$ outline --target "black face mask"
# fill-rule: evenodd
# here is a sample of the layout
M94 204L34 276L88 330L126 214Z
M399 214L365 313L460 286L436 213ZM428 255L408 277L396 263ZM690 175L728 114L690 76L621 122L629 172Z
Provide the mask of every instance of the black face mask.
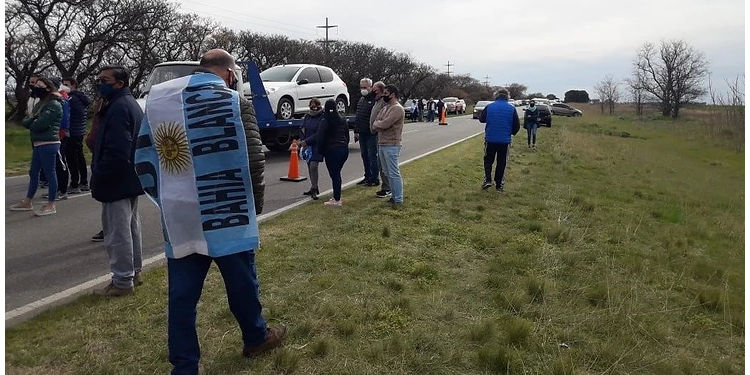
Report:
M38 86L34 86L32 87L31 88L31 92L30 96L33 98L41 98L45 96L48 92L45 88L37 87Z
M390 97L388 96L383 96L383 99L385 103L388 103L390 101Z

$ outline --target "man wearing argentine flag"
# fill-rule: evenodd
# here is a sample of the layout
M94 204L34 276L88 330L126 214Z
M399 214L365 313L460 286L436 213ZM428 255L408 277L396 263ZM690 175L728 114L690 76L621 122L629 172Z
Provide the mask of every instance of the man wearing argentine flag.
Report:
M216 49L207 52L200 60L200 69L193 75L175 79L152 87L146 105L146 111L137 142L136 167L143 189L160 208L168 263L169 300L168 313L168 333L169 359L174 367L171 374L197 374L200 355L196 326L196 308L211 261L216 262L224 280L230 309L239 323L244 344L243 355L249 357L281 345L286 335L285 326L267 327L262 315L254 256L259 244L258 226L256 216L262 207L264 159L252 104L234 90L237 83L234 58L224 50Z

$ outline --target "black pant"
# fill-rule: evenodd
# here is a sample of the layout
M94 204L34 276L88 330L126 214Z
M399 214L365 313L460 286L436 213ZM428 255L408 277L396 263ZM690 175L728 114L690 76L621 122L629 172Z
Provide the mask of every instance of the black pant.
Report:
M497 165L495 170L494 179L496 186L498 187L502 186L503 179L506 166L508 149L508 144L493 143L485 142L484 165L485 177L485 181L491 181L491 175L493 163L497 160Z
M342 182L341 171L348 157L348 147L332 147L324 152L325 163L332 181L333 197L336 201L341 199L341 190Z
M64 148L64 153L70 173L70 184L71 188L75 188L79 186L79 184L87 184L88 179L87 172L87 166L83 150L83 136L71 136L63 140Z

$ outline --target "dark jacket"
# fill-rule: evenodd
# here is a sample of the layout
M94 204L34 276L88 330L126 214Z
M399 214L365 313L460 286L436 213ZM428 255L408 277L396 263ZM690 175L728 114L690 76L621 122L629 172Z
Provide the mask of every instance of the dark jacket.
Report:
M528 109L524 110L524 129L528 129L530 124L535 124L539 125L539 118L540 114L537 107L534 107L534 110L532 111Z
M263 146L255 113L254 107L251 101L245 98L240 93L240 109L247 146L250 175L252 183L256 214L262 213L264 202L265 181L264 183L265 155L262 148Z
M437 109L438 112L440 113L444 107L446 105L440 100L439 100L436 105Z
M372 135L370 131L370 117L372 109L376 102L375 93L372 92L366 96L360 98L358 102L357 106L354 131L355 133Z
M84 135L86 131L87 108L90 103L89 99L82 91L72 91L69 93L70 115L70 135L75 137Z
M302 136L308 147L311 147L312 153L310 161L315 161L319 162L323 161L323 156L320 151L320 148L317 144L317 135L320 125L324 120L323 111L314 116L308 114L304 116L302 127Z
M324 116L324 120L320 123L317 134L316 144L320 146L320 153L324 155L330 148L341 147L348 148L349 138L349 130L343 118L342 118L336 113L332 114L334 115Z
M101 117L93 154L92 167L91 190L93 198L101 202L112 202L141 195L143 191L134 167L135 142L140 128L143 112L131 94L129 88L124 88L110 96L108 105L101 110Z
M59 130L63 115L63 103L61 98L57 97L53 97L40 108L41 102L37 103L34 107L29 117L24 118L22 123L25 127L30 129L30 137L32 142L50 142L59 141Z
M480 123L486 123L485 130L485 141L489 143L511 144L511 134L516 135L520 128L520 123L516 109L513 105L509 104L507 99L499 98L485 107L480 116Z

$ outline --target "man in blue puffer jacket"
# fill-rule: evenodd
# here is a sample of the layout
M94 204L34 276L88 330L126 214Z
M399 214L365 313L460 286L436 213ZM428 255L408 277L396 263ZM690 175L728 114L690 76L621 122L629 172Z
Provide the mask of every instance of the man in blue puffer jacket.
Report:
M498 91L495 96L496 100L485 107L480 116L480 122L485 124L485 142L484 167L485 177L481 188L486 190L492 186L491 177L492 166L496 158L497 166L495 170L494 179L497 191L502 192L504 188L503 181L507 158L508 148L513 135L517 134L520 128L520 123L518 115L514 106L508 103L509 91L503 88Z
M63 84L70 88L69 96L70 112L70 133L66 143L65 149L66 157L70 173L70 193L75 194L89 190L88 181L87 164L83 152L83 139L86 132L87 108L90 103L90 99L82 92L77 89L78 83L74 78L70 77L63 78Z

